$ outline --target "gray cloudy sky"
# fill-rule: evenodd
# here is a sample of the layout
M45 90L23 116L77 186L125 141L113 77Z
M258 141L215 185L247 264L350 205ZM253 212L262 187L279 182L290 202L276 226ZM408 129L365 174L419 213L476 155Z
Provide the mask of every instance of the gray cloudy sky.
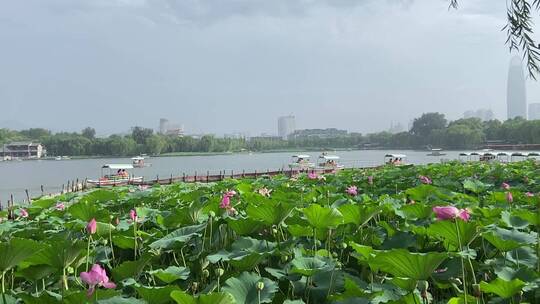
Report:
M392 121L406 123L423 112L440 111L453 120L469 109L491 108L499 119L506 116L505 94L508 64L511 56L504 44L506 35L500 30L505 23L506 1L480 0L462 0L459 11L448 10L447 0L70 0L1 0L0 5L0 121L20 122L25 126L41 126L57 130L79 130L86 126L94 126L99 133L123 132L135 124L156 128L160 117L183 123L188 132L213 132L218 134L239 131L275 133L277 116L294 113L299 128L334 127L364 132L387 129ZM538 82L528 81L528 100L540 103L540 90Z

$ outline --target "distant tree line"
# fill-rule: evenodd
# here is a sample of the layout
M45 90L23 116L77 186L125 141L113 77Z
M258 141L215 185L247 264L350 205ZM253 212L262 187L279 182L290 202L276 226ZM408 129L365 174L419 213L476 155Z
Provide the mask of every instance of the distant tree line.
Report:
M268 138L260 137L250 139L240 138L220 138L210 135L199 137L186 136L182 137L157 134L151 129L139 127L133 127L130 135L113 135L104 138L96 136L95 129L88 127L79 133L75 132L71 133L65 132L53 133L48 130L39 128L17 131L6 129L0 129L0 144L16 141L33 141L40 142L46 147L48 155L93 156L130 156L144 153L152 155L176 152L236 152L245 150L260 151L299 149L361 148L365 147L378 148L416 149L430 147L453 149L470 149L479 147L487 141L496 141L515 144L540 144L540 120L529 121L519 118L503 121L493 120L484 122L476 118L460 119L448 122L442 113L426 113L414 120L412 127L409 131L394 134L387 132L382 132L369 134L351 133L333 137L302 136L284 140L272 137Z

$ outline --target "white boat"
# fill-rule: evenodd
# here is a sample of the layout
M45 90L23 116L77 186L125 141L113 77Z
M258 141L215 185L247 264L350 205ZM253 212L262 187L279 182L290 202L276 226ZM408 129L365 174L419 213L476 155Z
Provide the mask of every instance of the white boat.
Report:
M385 164L394 165L402 165L406 163L406 161L407 155L403 154L386 154L384 158L384 162Z
M317 168L326 170L329 169L340 169L344 168L344 166L339 164L338 162L340 158L339 156L335 155L329 155L325 153L319 156L319 158Z
M116 186L140 183L143 179L143 177L137 177L127 171L134 168L132 164L104 164L101 169L102 173L100 178L96 180L88 180L88 183L99 187ZM108 174L103 174L104 169L108 169ZM113 172L116 170L114 174Z
M137 156L131 158L133 166L139 168L146 167L150 167L148 166L152 165L145 162L146 157L142 156Z
M447 154L442 152L443 150L439 148L434 148L429 150L432 151L426 155L429 156L443 156Z
M310 156L305 154L300 154L296 155L292 155L292 162L289 164L289 168L297 170L305 170L310 169L315 167L314 163L310 162Z
M62 157L60 156L56 156L55 159L57 161L61 161L62 159Z

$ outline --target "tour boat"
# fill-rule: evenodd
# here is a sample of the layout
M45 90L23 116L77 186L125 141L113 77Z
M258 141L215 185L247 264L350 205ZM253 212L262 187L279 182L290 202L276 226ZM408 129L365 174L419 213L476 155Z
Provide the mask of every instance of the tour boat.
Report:
M445 153L444 152L443 154L442 149L438 148L434 148L430 149L431 152L426 155L429 156L443 156L447 154Z
M101 177L97 180L88 180L88 183L99 187L116 186L140 183L143 179L143 177L137 177L125 170L130 170L134 168L132 164L104 164L101 169L102 172ZM104 169L108 169L108 174L104 175L103 173Z
M305 170L310 169L315 167L314 163L310 162L310 155L299 154L297 155L293 155L292 157L292 161L289 165L289 168L296 170Z
M404 165L407 157L405 154L386 154L384 158L384 162L385 164L394 165Z
M340 158L339 156L335 155L329 155L325 153L323 153L323 154L319 156L319 160L318 163L317 168L326 170L329 169L335 169L333 170L345 168L344 167L344 166L339 164L338 162Z
M151 165L152 164L145 163L146 156L137 156L130 159L132 159L132 164L133 166L138 168L147 167Z

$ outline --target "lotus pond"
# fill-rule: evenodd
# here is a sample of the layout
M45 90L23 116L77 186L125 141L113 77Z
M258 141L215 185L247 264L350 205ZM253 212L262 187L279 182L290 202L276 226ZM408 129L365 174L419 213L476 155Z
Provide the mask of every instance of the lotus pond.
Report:
M507 164L455 163L342 171L336 174L265 177L256 179L226 180L219 183L101 189L35 200L31 204L0 211L0 242L1 303L217 303L221 304L298 303L453 303L540 303L539 220L540 165L532 161Z

